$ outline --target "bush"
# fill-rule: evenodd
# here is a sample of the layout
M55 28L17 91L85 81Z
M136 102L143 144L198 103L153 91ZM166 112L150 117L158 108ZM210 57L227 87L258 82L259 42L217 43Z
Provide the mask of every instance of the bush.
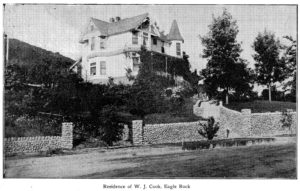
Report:
M217 122L215 125L215 121L213 117L210 117L208 120L207 124L203 124L199 123L200 125L203 129L198 130L198 133L205 138L209 139L207 140L211 140L218 135L215 134L217 133L219 129L219 125Z
M102 140L108 144L109 146L113 145L114 142L121 140L123 131L123 124L120 122L122 121L118 115L117 112L117 108L113 106L106 106L106 107L102 109L101 114L99 120L100 124L99 125L98 131Z
M62 120L58 119L51 119L43 117L38 116L34 117L32 117L25 115L18 117L10 115L6 115L5 120L5 137L23 137L44 136L60 136L61 134L61 124Z
M173 96L175 97L171 97L169 107L169 111L174 114L176 115L177 114L181 113L183 111L183 107L185 102L182 96Z

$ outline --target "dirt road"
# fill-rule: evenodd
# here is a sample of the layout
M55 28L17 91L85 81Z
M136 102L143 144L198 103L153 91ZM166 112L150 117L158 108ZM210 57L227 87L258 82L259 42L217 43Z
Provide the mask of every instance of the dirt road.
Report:
M104 152L99 149L80 154L46 157L38 157L21 159L15 158L7 158L5 161L5 178L94 178L133 177L143 178L150 177L233 177L271 177L292 178L296 178L296 150L295 137L291 143L291 140L282 138L274 143L241 147L222 148L206 150L186 151L182 151L180 147L162 146L164 147L135 147L124 149L118 149Z

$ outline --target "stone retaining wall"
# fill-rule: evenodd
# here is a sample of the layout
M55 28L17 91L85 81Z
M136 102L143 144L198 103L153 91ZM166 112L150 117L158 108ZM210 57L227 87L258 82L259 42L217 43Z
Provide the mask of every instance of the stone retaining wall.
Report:
M221 131L228 129L230 132L229 137L266 137L278 135L289 134L295 134L297 127L297 112L289 112L289 115L292 115L292 120L291 129L283 128L281 120L282 120L283 116L281 112L256 113L251 113L251 109L243 109L242 112L235 111L221 106L220 109L220 121Z
M229 109L225 107L221 103L219 107L220 117L217 121L220 127L216 139L229 138L254 137L271 137L276 135L291 134L295 134L297 129L297 112L289 112L289 115L292 115L292 120L291 129L283 128L281 120L282 120L283 116L281 112L267 113L251 113L251 109L244 109L240 112ZM135 120L132 124L132 139L134 145L153 144L172 143L176 143L184 141L197 141L203 139L203 137L199 135L198 130L200 127L199 122L174 123L164 124L149 124L143 125L143 120ZM205 123L203 120L201 123Z
M251 135L254 136L272 136L286 134L296 134L297 126L297 113L295 112L290 112L290 115L292 115L292 122L291 127L290 129L282 127L282 123L281 121L283 117L281 112L275 112L273 113L255 113L251 114Z
M30 153L35 152L46 151L49 149L53 149L62 148L71 149L73 146L73 124L71 123L62 123L62 136L49 136L27 137L17 137L5 138L4 141L4 147L5 155L10 155L18 153Z
M158 124L149 124L143 125L143 121L141 120L135 120L137 121L133 121L133 145L151 144L174 143L176 143L184 141L195 141L203 139L198 133L198 129L200 129L199 122L188 122L180 123Z
M144 142L147 144L152 144L171 143L176 143L184 141L195 141L203 139L198 133L198 129L200 129L199 122L187 122L185 123L180 123L158 124L149 124L144 126Z

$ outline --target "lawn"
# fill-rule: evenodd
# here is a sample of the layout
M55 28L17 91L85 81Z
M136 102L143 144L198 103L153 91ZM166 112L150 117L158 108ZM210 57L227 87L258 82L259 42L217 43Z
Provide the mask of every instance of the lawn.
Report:
M149 156L144 156L115 159L110 162L117 162L121 164L132 163L138 164L137 167L131 167L107 171L102 173L98 173L82 176L79 178L163 178L170 178L174 177L179 178L257 178L296 178L296 145L293 143L282 145L261 145L246 147L237 147L217 149L207 150L202 150L172 154Z
M170 123L187 122L191 122L200 120L200 117L197 116L193 114L193 106L196 102L196 100L194 100L191 98L186 98L185 101L185 103L181 112L179 112L176 114L170 112L164 113L157 113L146 115L144 120L146 124L166 123Z
M287 109L291 109L296 110L296 103L290 102L273 101L270 103L269 101L263 100L256 100L258 101L248 102L234 102L227 104L229 105L223 105L226 107L237 111L241 111L241 109L251 109L252 111L252 113L259 113L268 112L283 111Z

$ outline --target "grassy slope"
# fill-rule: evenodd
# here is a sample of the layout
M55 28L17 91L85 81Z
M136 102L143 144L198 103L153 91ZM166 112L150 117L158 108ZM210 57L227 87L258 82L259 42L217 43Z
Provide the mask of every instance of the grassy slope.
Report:
M160 113L147 115L144 120L146 124L167 123L171 123L186 122L190 122L199 120L200 118L194 115L193 112L193 105L195 104L195 100L194 100L191 98L186 98L185 100L185 104L183 110L183 111L178 114L175 115L169 112L167 113Z
M229 105L225 105L225 107L229 108L234 110L241 111L241 109L251 109L253 114L254 113L271 112L279 111L283 111L287 109L291 109L296 110L296 103L290 102L273 101L270 103L269 101L265 101L266 100L262 101L244 102L243 103L237 102L229 103Z
M230 178L255 178L259 177L270 178L296 178L296 146L293 142L285 145L260 145L248 147L234 147L230 148L196 151L184 153L149 156L143 156L131 158L116 159L121 163L137 163L138 167L127 168L108 171L104 173L97 173L80 177L83 178L113 178L122 177L131 178L129 177L144 178L191 177Z
M21 41L17 39L10 39L9 42L10 46L9 47L9 60L20 60L19 64L27 65L31 65L33 63L39 63L44 62L45 59L52 60L60 60L62 64L63 62L67 68L72 65L75 61L58 53L55 53L36 46L34 46L25 42Z

